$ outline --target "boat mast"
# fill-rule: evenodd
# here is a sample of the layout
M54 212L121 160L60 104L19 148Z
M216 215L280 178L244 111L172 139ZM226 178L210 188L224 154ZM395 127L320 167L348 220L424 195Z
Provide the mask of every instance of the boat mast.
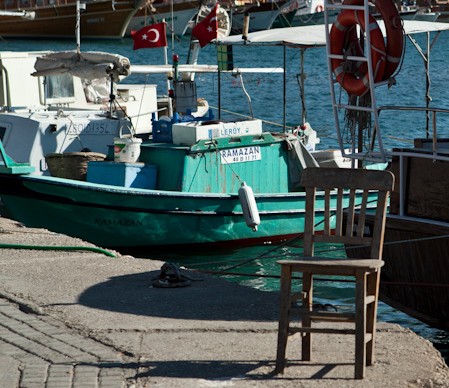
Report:
M283 94L283 131L285 134L286 130L286 110L287 106L286 97L286 82L287 84L286 75L286 45L283 45Z
M76 22L75 26L76 42L76 48L78 55L80 52L80 29L81 13L85 11L86 9L86 5L83 1L83 4L80 0L76 0Z
M167 112L169 117L172 117L173 113L173 108L172 101L170 95L170 91L171 87L170 80L168 77L166 80L167 89L168 103ZM164 61L165 65L168 65L168 48L166 45L164 48ZM172 42L172 57L174 54L174 50L173 48L174 42ZM163 19L164 24L165 23L165 19ZM173 14L172 16L172 21L173 19Z

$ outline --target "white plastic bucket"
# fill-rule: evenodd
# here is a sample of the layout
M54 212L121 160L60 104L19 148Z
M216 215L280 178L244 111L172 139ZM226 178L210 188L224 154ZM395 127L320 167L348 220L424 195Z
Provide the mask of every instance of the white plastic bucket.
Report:
M114 162L122 162L133 163L138 161L140 154L140 147L143 139L128 136L118 138L114 138Z

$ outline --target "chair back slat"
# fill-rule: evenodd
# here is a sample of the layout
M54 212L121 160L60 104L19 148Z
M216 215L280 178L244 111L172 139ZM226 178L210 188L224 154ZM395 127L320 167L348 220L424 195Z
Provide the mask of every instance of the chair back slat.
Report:
M337 193L337 203L336 208L337 206L336 219L336 223L335 234L338 236L342 236L343 230L342 232L343 224L343 213L337 210L343 208L343 189L338 188Z
M389 192L379 192L377 205L377 209L372 233L372 239L378 243L371 245L371 257L382 257L384 236L384 232L386 220L382 215L386 212L388 204L387 203Z
M314 242L341 243L356 245L367 245L371 246L369 259L380 259L382 254L383 234L385 226L384 215L386 211L389 192L393 190L394 178L392 172L362 169L320 168L312 167L304 169L301 179L301 185L306 189L306 214L304 238L304 256L314 256ZM375 212L374 225L367 236L365 224L367 212ZM324 199L324 208L316 205L318 196ZM377 208L369 201L374 198L377 203ZM346 227L343 229L343 219L346 215Z
M331 217L330 211L331 205L331 193L329 189L325 189L325 208L324 229L324 235L331 235L332 230L330 221Z
M353 234L354 227L355 213L355 199L356 193L354 189L350 189L349 192L349 203L346 209L347 211L346 235L347 236L352 236Z
M362 194L362 202L360 208L358 220L357 236L359 237L363 237L364 236L365 228L364 228L368 203L369 190L364 190Z

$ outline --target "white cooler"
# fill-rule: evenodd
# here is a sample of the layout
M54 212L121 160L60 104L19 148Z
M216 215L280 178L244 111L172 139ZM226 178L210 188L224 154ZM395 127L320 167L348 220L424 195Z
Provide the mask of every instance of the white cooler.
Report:
M195 121L173 124L172 130L173 144L180 145L185 145L189 146L194 144L198 141L216 138L237 137L248 135L258 135L262 134L262 122L259 118L254 120L250 120L230 122L205 122Z

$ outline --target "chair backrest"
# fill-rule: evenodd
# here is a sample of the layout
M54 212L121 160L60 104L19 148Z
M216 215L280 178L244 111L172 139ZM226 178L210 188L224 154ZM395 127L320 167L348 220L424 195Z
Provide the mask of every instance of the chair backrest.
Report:
M314 242L339 243L354 245L364 245L371 246L369 259L381 259L382 255L383 239L388 196L394 186L394 175L389 171L337 168L317 168L309 167L302 172L301 185L306 189L306 215L304 237L304 256L314 256ZM374 213L374 222L367 236L365 226L367 213ZM344 228L343 215L346 214L346 225ZM358 217L355 223L355 217L356 213Z

